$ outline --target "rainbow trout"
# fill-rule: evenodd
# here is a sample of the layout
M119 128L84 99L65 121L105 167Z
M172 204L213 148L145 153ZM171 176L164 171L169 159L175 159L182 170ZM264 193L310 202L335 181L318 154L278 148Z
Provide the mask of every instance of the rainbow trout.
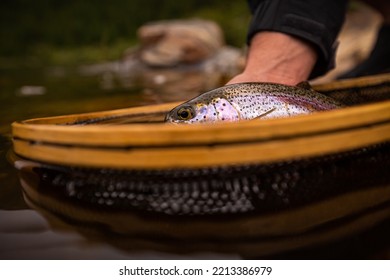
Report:
M165 121L173 123L206 123L224 121L234 121L255 119L258 118L265 119L286 117L303 114L309 114L314 112L334 109L343 107L343 105L334 100L311 89L309 83L303 82L295 86L291 86L269 83L247 83L233 84L218 88L202 94L172 109L166 116Z

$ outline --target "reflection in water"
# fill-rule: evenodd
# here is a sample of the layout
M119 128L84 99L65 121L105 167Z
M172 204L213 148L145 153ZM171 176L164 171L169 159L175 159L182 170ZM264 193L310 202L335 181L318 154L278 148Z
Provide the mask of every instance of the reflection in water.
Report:
M177 256L194 256L231 258L239 255L246 258L265 257L300 249L314 248L307 253L298 257L308 258L314 255L318 258L328 258L318 253L318 245L341 242L345 244L353 236L387 220L390 216L389 155L389 143L337 155L264 165L238 168L222 172L216 169L165 171L136 171L85 169L44 165L14 157L15 166L20 170L20 178L27 203L46 217L51 226L78 232L90 241L113 246L127 252L156 252L173 254ZM337 250L338 245L334 245L332 252L327 251L331 258L341 258ZM374 243L359 244L361 252L375 245ZM384 239L375 241L382 245L387 243ZM359 258L359 255L347 255L346 258Z

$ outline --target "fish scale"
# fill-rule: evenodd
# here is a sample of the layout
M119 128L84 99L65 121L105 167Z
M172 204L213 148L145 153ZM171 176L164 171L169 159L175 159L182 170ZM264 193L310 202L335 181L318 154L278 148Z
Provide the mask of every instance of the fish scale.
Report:
M200 123L224 121L231 121L248 120L257 118L261 118L265 119L286 117L303 114L307 114L319 111L335 109L343 107L343 105L336 101L309 88L298 85L292 86L270 83L241 83L239 84L227 85L202 94L176 107L169 112L166 117L166 122L181 123Z

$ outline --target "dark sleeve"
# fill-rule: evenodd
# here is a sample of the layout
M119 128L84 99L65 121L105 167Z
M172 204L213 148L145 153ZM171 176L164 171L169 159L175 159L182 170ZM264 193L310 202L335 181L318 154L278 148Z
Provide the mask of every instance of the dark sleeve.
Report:
M303 39L313 44L317 50L318 56L317 62L311 74L310 79L324 74L334 67L337 44L336 39L344 20L347 7L347 0L248 0L251 11L253 16L250 25L248 35L248 44L250 44L251 39L258 31L274 31L286 33Z

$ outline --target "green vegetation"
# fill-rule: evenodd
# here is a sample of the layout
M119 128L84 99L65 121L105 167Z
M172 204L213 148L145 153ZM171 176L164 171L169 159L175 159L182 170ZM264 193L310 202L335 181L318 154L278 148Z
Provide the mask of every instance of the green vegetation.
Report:
M2 40L0 47L0 66L22 63L38 65L47 64L73 64L115 59L119 57L123 51L137 43L136 32L137 28L146 22L165 19L201 17L214 20L222 26L228 44L239 46L244 46L247 26L249 21L249 12L246 1L212 0L207 1L191 0L180 1L174 0L124 0L99 1L87 0L82 1L76 0L0 0L0 36Z

